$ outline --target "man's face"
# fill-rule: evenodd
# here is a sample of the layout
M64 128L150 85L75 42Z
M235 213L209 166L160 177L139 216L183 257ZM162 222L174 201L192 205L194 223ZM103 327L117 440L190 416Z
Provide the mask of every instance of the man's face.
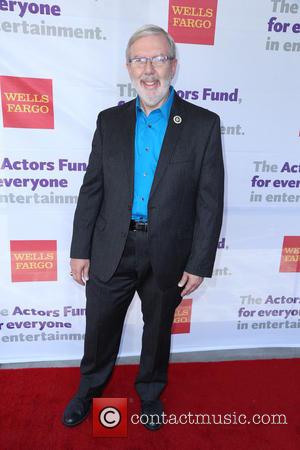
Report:
M162 105L167 98L171 82L176 70L177 61L175 59L166 61L162 66L156 67L149 61L142 67L136 66L133 64L127 63L128 71L132 82L141 100L142 105L146 107L146 109L150 110L158 108ZM170 56L170 51L168 42L164 35L150 35L139 39L131 46L129 54L130 58L141 57Z

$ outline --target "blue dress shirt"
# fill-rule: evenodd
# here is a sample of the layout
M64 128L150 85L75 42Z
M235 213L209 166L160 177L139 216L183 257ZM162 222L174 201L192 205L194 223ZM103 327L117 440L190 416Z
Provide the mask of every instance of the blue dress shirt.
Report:
M141 107L139 97L137 97L136 106L135 150L134 185L134 195L132 211L132 219L140 221L147 221L147 205L154 176L169 118L170 112L174 97L174 89L171 85L169 95L165 103L159 109L153 110L147 117Z

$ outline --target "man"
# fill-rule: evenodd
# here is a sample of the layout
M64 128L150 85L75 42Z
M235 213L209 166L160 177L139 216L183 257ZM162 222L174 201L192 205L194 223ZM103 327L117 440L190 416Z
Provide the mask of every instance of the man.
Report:
M141 412L150 420L144 425L152 431L161 427L163 407L159 397L167 382L167 372L170 349L170 334L175 310L184 296L193 292L202 282L204 277L211 277L221 225L223 206L223 168L219 117L214 113L181 100L171 85L177 65L175 44L170 35L157 26L147 25L138 30L129 40L126 53L128 72L138 94L138 98L122 105L103 111L99 114L88 166L81 189L75 214L71 255L71 275L79 283L86 286L87 303L86 310L86 335L79 390L64 412L63 423L67 426L77 425L87 417L93 397L100 396L112 372L118 353L124 319L129 305L136 291L140 297L144 324L139 372L134 385L141 400Z

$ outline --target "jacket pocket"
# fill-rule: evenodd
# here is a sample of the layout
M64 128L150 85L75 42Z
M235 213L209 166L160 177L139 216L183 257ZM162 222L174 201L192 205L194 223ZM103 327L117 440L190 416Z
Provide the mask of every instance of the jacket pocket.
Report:
M195 161L192 159L173 159L171 160L170 161L170 165L177 164L187 164L187 163L191 164Z
M178 239L188 239L192 240L193 236L193 227L188 227L183 229L177 230L176 234Z

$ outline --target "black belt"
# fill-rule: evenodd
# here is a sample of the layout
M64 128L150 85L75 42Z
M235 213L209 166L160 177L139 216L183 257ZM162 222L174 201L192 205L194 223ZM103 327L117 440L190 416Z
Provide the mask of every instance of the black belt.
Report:
M128 229L135 231L147 231L148 225L148 223L146 222L141 222L133 220L131 220L130 223L130 228Z

